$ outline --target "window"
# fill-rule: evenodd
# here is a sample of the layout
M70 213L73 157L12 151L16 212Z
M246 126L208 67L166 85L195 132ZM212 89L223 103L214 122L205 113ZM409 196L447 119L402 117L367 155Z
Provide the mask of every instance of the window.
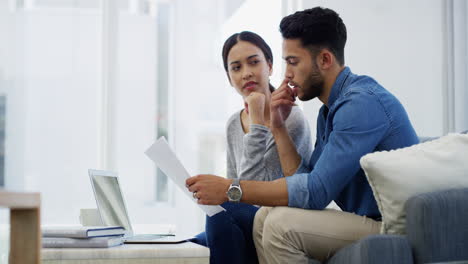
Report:
M0 95L0 187L4 186L5 182L4 183L5 169L5 139L6 109L6 96L4 95Z
M156 19L157 19L157 59L159 67L157 67L157 114L156 112L157 127L156 138L163 137L169 140L169 92L169 84L170 74L169 76L170 64L169 56L170 54L169 45L171 37L169 32L170 26L171 7L169 3L163 3L158 4ZM158 202L169 202L169 189L167 176L159 169L156 170L156 183L155 200Z
M100 86L100 28L102 16L95 10L80 7L74 8L74 3L67 7L50 8L51 1L18 1L15 9L10 7L16 1L0 0L0 94L6 95L6 104L4 124L5 140L4 151L5 155L4 180L5 187L9 189L42 192L42 222L47 224L60 223L78 223L78 213L80 208L95 206L92 191L87 174L87 168L97 168L99 139L97 135L98 121L97 92ZM73 1L77 6L81 1Z

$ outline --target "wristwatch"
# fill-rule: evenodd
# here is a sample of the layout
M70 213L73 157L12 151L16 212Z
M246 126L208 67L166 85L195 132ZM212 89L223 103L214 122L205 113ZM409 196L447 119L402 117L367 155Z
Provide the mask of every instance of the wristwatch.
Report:
M242 190L240 186L240 179L236 178L237 179L233 179L232 184L230 185L228 190L226 194L227 194L228 199L230 202L234 202L236 203L240 202L242 195Z

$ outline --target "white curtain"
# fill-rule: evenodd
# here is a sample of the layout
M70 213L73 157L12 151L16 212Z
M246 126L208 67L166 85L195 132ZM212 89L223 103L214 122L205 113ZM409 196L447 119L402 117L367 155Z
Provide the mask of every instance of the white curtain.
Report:
M446 43L447 64L446 71L446 86L444 90L444 118L444 132L458 132L468 130L468 39L468 3L464 0L447 0L446 5L446 30L447 34Z

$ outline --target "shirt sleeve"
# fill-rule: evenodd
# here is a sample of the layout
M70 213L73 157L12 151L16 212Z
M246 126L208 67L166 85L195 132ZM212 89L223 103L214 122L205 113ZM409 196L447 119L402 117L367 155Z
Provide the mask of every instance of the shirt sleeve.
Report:
M280 177L273 174L273 169L268 167L265 160L270 156L275 154L271 152L276 152L276 146L267 149L267 137L269 130L266 126L255 124L251 124L249 133L243 136L243 152L240 163L240 179L245 180L270 181Z
M226 160L227 162L227 178L230 179L237 178L236 166L232 149L231 149L228 144Z
M244 154L241 160L241 179L250 180L271 181L284 176L282 172L281 164L274 139L268 127L260 125L252 124L250 127L250 132L244 138ZM308 161L312 151L311 136L310 129L306 121L302 112L299 108L293 108L293 111L286 121L287 128L293 142L302 160Z
M226 136L227 134L226 141L227 148L226 151L226 158L227 168L226 175L228 179L238 178L237 177L237 169L234 151L232 143L233 143L233 138L234 136L230 130L231 128L232 117L228 122L226 126Z
M297 106L290 116L287 121L288 132L292 140L296 147L297 152L301 158L301 162L296 171L296 173L303 173L310 172L309 161L313 150L311 138L311 133L310 128L304 116L302 111Z
M289 206L310 209L320 210L325 208L332 200L336 199L346 185L350 182L360 169L359 159L367 153L373 152L378 144L385 135L389 129L390 122L379 100L373 94L356 92L347 95L345 99L337 103L336 109L333 119L333 130L329 135L328 141L323 148L323 151L315 164L312 171L308 173L300 173L304 171L299 170L296 174L286 178L288 192Z

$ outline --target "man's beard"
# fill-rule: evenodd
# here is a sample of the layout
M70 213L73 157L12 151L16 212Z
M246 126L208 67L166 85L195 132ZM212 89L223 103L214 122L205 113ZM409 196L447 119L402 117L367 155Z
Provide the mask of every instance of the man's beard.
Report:
M305 80L304 85L302 88L303 94L299 99L302 101L306 101L311 100L321 95L324 89L324 80L323 76L319 72L317 64L315 64L310 73L307 79Z

